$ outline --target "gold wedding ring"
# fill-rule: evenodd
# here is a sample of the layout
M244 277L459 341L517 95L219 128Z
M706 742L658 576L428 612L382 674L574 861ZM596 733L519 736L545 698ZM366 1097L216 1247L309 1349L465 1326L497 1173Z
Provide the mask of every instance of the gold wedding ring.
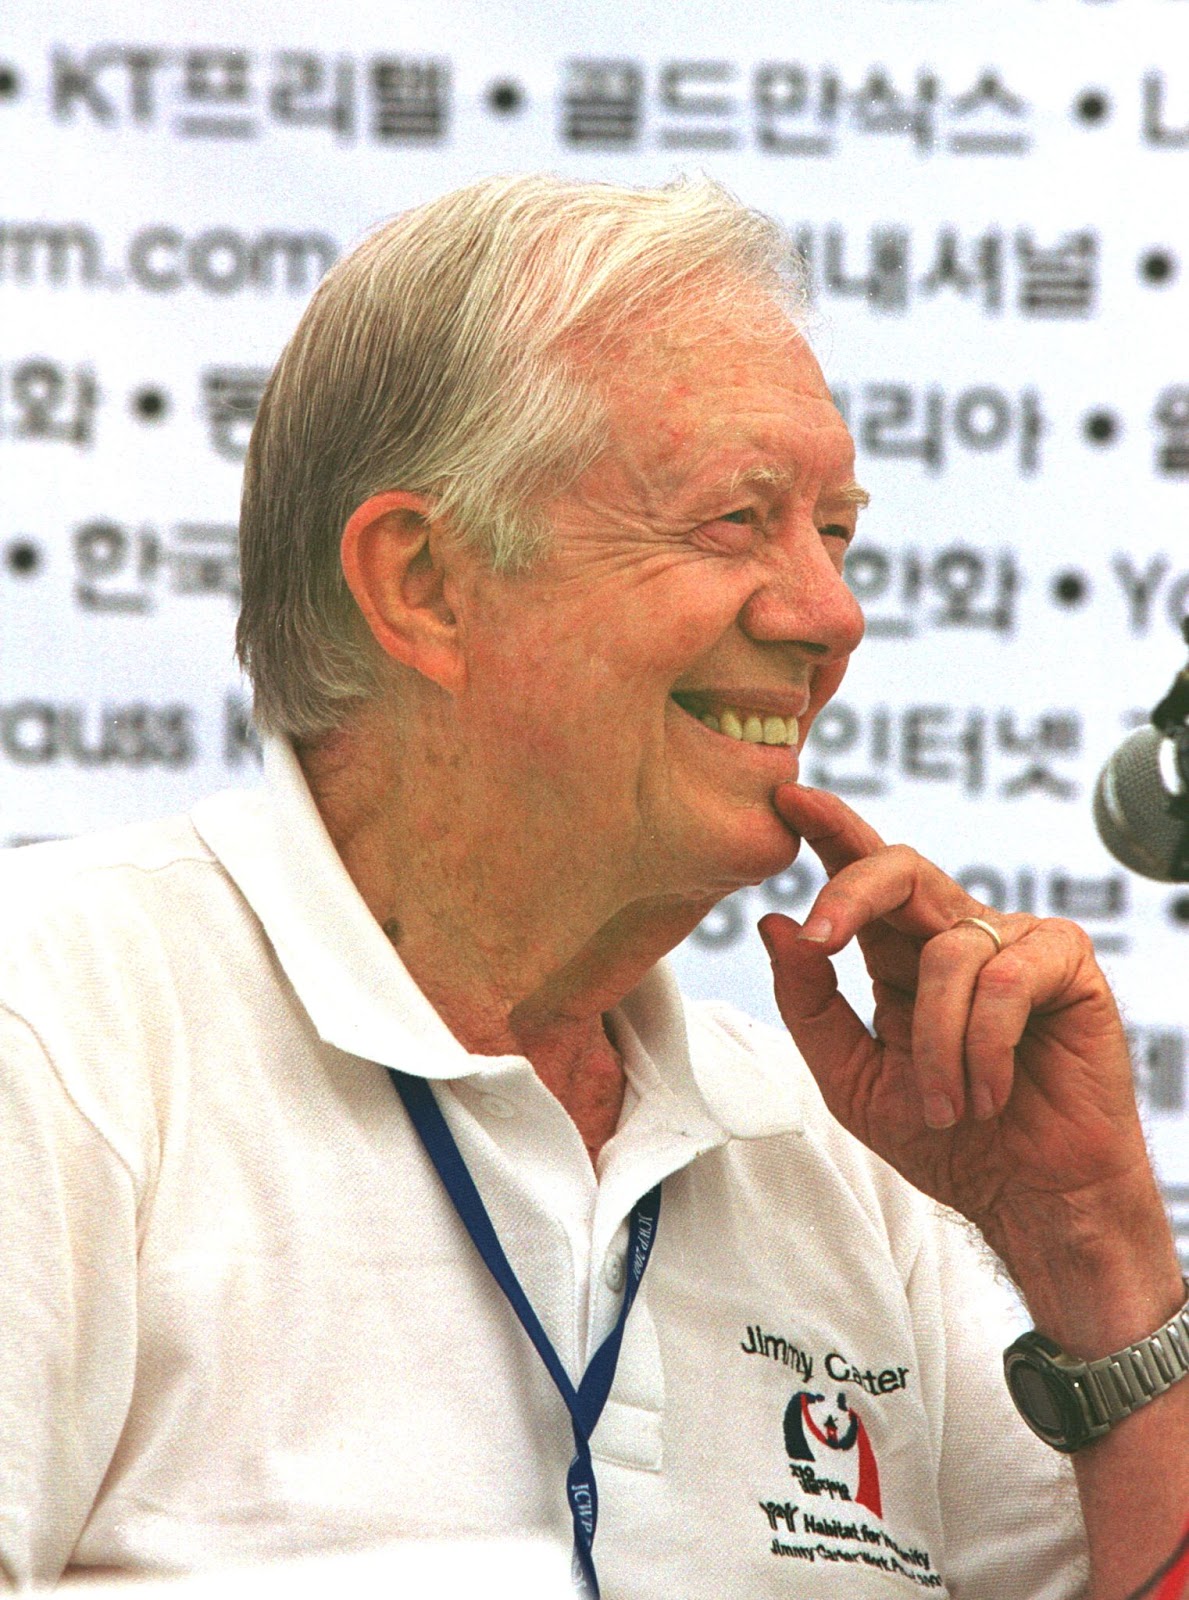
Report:
M973 915L958 919L953 926L970 925L980 930L989 936L995 945L996 953L1002 952L1003 946L1002 938L996 928L984 919Z

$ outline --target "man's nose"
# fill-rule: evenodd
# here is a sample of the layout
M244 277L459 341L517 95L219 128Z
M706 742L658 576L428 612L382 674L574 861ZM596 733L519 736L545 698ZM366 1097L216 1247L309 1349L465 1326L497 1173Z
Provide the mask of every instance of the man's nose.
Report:
M757 641L796 644L818 659L840 659L850 654L861 641L865 625L861 610L837 566L842 541L835 535L823 535L812 524L773 542L769 550L766 578L745 603L739 619L745 632Z

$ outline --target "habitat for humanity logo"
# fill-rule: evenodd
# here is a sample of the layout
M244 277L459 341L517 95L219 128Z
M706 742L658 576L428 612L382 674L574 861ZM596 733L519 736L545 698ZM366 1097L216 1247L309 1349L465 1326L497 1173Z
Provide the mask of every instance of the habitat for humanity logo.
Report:
M851 1406L844 1391L838 1391L832 1403L822 1394L802 1389L791 1397L784 1415L784 1439L792 1473L806 1493L854 1501L879 1518L883 1515L878 1465L870 1437L859 1413Z

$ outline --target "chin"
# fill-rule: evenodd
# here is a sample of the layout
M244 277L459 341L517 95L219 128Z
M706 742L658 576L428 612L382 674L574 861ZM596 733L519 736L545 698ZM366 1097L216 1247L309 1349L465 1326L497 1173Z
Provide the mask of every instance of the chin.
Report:
M713 875L713 886L725 894L746 886L758 884L788 868L796 858L800 845L800 839L790 832L768 806L763 810L750 810L736 818L730 831L721 828L713 838L708 838L699 862L703 871Z

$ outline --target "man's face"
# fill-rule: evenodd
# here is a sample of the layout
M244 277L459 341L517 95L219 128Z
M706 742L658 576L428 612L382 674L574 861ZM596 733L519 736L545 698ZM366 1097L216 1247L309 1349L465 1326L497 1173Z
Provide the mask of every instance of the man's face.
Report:
M510 578L475 570L464 609L469 678L458 708L466 723L469 781L485 785L511 840L523 829L544 848L572 850L575 873L602 875L611 896L636 886L642 894L716 895L783 869L793 856L794 842L770 805L774 787L797 774L797 753L814 716L836 689L862 630L861 615L840 574L862 495L853 486L853 444L808 347L789 329L767 337L722 332L675 340L623 362L609 388L612 441L605 455L549 509L555 537L548 553L528 574Z

